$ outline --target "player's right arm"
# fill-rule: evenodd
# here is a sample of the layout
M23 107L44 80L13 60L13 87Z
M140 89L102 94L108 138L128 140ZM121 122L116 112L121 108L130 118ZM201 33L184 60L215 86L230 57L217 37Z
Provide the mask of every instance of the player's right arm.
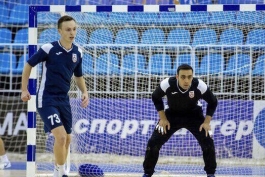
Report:
M165 134L168 132L166 131L170 129L170 124L165 114L164 108L164 104L162 98L166 95L166 91L169 86L169 81L168 83L169 78L163 80L153 93L152 96L152 100L159 115L159 122L156 127L159 133Z
M31 96L28 90L27 85L28 87L28 82L32 67L33 66L31 66L27 63L26 63L23 70L22 77L21 92L21 100L25 102L29 100L30 100Z
M37 65L37 64L46 60L49 52L52 47L53 47L51 43L47 43L49 44L44 44L27 62L24 67L22 75L21 93L21 98L23 102L30 100L31 96L28 90L28 84L29 78L32 68L33 67Z
M156 129L157 129L159 133L164 134L166 134L168 129L169 131L170 129L170 124L165 114L165 112L166 111L162 110L158 112L159 116L159 121L156 127Z

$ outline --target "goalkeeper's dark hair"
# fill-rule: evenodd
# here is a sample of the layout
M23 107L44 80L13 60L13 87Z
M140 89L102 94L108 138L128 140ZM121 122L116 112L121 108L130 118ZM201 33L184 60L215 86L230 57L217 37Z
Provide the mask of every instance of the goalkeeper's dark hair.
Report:
M190 65L186 64L181 64L177 69L177 74L179 74L179 71L182 70L192 70L192 74L193 73L193 69Z
M66 15L63 16L59 19L57 24L58 26L57 25L58 29L60 29L63 22L68 21L75 21L76 23L76 21L73 17Z

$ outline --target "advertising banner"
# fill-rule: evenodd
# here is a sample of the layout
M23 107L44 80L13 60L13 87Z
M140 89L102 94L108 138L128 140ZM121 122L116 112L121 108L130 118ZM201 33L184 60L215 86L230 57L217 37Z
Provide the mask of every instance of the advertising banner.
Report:
M253 135L254 133L253 140L253 158L258 159L264 159L265 157L265 132L264 134L265 128L265 101L255 101L254 104L254 126Z
M92 99L88 108L84 109L77 107L73 109L74 115L74 123L73 130L75 137L74 139L78 145L79 151L86 152L123 154L134 155L144 155L147 142L153 131L158 119L158 115L151 100L147 99ZM253 143L253 101L245 101L241 100L229 101L219 101L218 107L211 123L213 138L215 143L217 156L222 158L231 157L252 158ZM173 135L171 139L164 145L160 151L161 155L188 156L201 156L201 149L193 135L185 129L181 129ZM203 109L205 109L205 103L203 103ZM79 105L79 103L74 103L74 105ZM76 99L71 101L78 102Z
M3 140L4 141L6 150L10 152L25 152L26 148L27 138L26 132L27 128L27 104L22 102L19 97L10 97L12 98L1 96L0 99L0 135Z
M96 153L109 153L140 156L144 155L147 143L158 121L158 115L154 107L153 102L149 99L91 99L88 107L84 109L80 107L80 100L72 99L71 103L73 105L73 142L80 152L85 153L93 152ZM235 100L231 101L225 100L219 100L218 107L211 123L216 152L218 158L236 157L243 158L265 158L265 139L264 135L265 119L265 101L254 101ZM26 133L27 125L26 104L10 104L11 100L2 100L1 105L2 110L0 114L0 136L4 139L7 150L12 151L24 152L26 147ZM161 155L184 156L201 156L201 149L196 140L191 133L185 129L181 129L174 134L168 142L164 145L160 151ZM206 105L203 101L203 109L205 110ZM52 143L48 142L46 144L52 145ZM46 149L52 149L50 146Z

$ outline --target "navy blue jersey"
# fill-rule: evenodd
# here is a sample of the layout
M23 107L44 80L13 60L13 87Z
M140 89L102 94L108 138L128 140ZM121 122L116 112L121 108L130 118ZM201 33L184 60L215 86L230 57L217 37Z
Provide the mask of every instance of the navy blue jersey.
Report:
M71 49L67 50L61 45L59 41L54 42L45 44L28 60L29 65L33 67L37 65L37 64L41 62L43 63L41 83L40 84L37 96L37 104L39 108L45 106L52 105L65 104L69 104L68 92L70 88L71 78L73 74L77 77L81 77L83 75L82 70L82 50L77 46L73 44Z
M157 88L153 93L152 95L152 99L157 110L158 111L164 110L164 105L162 99L166 94L167 98L167 102L169 109L175 112L183 115L184 114L189 114L193 112L193 111L197 111L202 109L200 104L199 101L201 99L205 100L208 104L207 106L206 115L212 116L214 113L216 109L217 105L217 100L209 88L202 80L195 78L194 77L192 81L189 89L184 91L180 88L179 87L176 77L171 77L163 80Z

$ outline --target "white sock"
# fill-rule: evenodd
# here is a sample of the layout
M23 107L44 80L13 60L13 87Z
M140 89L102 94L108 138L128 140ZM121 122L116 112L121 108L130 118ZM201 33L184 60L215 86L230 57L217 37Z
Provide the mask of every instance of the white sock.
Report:
M65 170L64 165L58 165L57 163L57 168L60 174L65 174Z
M0 160L3 162L9 162L9 160L6 154L5 154L1 156L0 155Z

